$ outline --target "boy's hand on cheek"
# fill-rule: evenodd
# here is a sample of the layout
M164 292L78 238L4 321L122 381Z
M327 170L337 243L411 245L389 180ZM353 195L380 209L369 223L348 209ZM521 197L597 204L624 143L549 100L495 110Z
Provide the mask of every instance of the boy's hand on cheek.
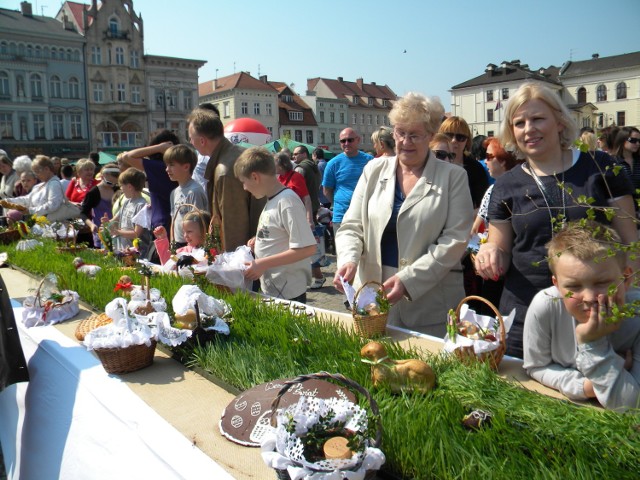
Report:
M619 329L621 322L611 323L610 319L612 315L610 306L613 302L612 298L608 298L602 294L598 296L598 301L592 303L588 319L584 323L579 323L576 327L576 336L578 344L583 344L595 341Z

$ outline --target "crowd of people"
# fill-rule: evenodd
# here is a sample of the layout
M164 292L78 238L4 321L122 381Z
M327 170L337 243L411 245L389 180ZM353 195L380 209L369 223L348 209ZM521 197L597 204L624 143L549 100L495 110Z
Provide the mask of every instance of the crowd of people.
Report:
M132 248L134 238L142 256L164 264L170 244L187 252L203 246L207 232L217 231L226 252L247 244L255 254L244 275L268 295L305 302L307 289L325 288L325 257L317 253L326 231L327 248L335 248L337 264L333 285L341 291L345 280L357 287L371 280L381 282L390 303L389 324L444 338L447 313L466 295L481 295L493 301L505 315L515 308L515 318L509 333L507 354L523 358L525 367L534 378L575 398L594 398L614 409L638 402L640 387L640 317L627 318L622 329L608 318L625 302L624 292L640 264L640 256L625 254L638 241L637 202L640 190L640 129L628 127L579 132L568 110L552 90L537 83L524 83L508 102L498 138L472 137L468 123L461 117L447 117L439 100L411 92L393 103L389 118L394 128L381 127L372 134L373 153L360 150L361 135L350 126L339 133L341 153L327 161L323 150L299 146L273 154L261 147L244 149L225 138L219 112L208 103L195 108L188 118L189 146L168 130L154 132L147 146L118 155L117 162L99 167L91 158L78 161L72 174L67 162L42 156L12 159L0 153L0 201L8 223L34 213L55 220L82 218L94 246L100 247L99 228L106 225L118 249ZM475 255L468 254L469 239L480 232L486 238ZM594 265L602 251L610 252L613 244L620 250L600 258L607 268Z

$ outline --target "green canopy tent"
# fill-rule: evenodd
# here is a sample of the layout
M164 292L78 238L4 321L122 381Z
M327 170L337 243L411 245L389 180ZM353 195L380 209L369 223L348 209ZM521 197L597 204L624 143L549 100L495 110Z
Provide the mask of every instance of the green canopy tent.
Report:
M104 165L110 163L114 163L118 160L117 159L116 155L115 155L101 151L99 153L99 163L100 165Z

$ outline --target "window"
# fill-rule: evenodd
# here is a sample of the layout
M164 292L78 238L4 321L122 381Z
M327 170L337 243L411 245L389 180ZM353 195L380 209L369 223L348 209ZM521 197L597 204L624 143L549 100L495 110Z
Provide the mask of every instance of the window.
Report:
M325 113L324 111L320 111L319 113L320 117L320 122L325 122Z
M104 101L104 85L101 83L94 83L93 86L93 101L97 103L103 103Z
M385 99L385 100L382 101L383 107L388 107L389 105L389 101Z
M130 53L130 66L133 68L139 68L139 52L134 50L133 49Z
M50 84L50 96L53 98L61 98L62 96L62 82L61 82L59 77L55 75L51 77Z
M353 113L355 114L352 114L352 123L354 126L357 122L357 114Z
M313 144L314 143L314 139L313 132L314 131L308 130L306 132L306 143L311 144Z
M380 125L379 120L379 115L375 115L375 125L378 126Z
M616 113L617 123L617 125L621 127L626 125L625 111L620 111Z
M353 98L353 103L355 104L359 103L360 97L356 95L354 95Z
M363 125L365 124L365 114L361 114L361 119L360 124Z
M248 115L249 108L248 107L248 102L243 102L245 101L241 102L241 114L244 115Z
M126 91L125 84L121 83L120 83L118 84L117 85L117 101L121 103L127 102L126 101Z
M260 103L256 102L255 104L254 102L254 115L260 115Z
M502 100L507 100L509 97L509 88L503 88L502 91Z
M385 126L389 126L388 118L386 114L384 117L384 124Z
M0 138L13 138L13 134L12 113L0 113Z
M82 118L81 114L70 114L70 127L71 137L75 139L78 138L82 138Z
M101 55L101 47L97 46L92 46L91 49L91 60L92 64L96 65L100 65L102 64ZM55 49L53 49L52 52L52 58L54 58L54 53Z
M333 132L330 134L331 138L331 144L336 144L336 136L335 132Z
M6 41L2 41L1 43L0 41L0 54L4 55L7 54L8 54L8 45Z
M494 132L493 130L489 130L487 133L487 137L494 137Z
M283 94L282 97L283 102L287 103L291 103L292 101L292 96L287 94Z
M40 99L41 102L43 95L42 86L42 80L40 76L36 74L32 74L30 78L31 96L35 99Z
M493 90L487 90L486 93L486 100L487 102L492 101L494 100L493 95Z
M585 87L580 87L577 92L577 102L580 103L585 103L587 102L586 97L587 99L587 92Z
M335 123L335 113L333 112L331 112L329 113L330 117L330 123Z
M617 84L616 89L616 99L626 99L627 97L627 87L625 82L621 82Z
M64 138L64 118L63 114L52 114L51 116L52 122L53 139L60 139Z
M597 87L597 101L599 102L608 100L607 99L607 90L605 85L602 84Z
M368 125L372 125L372 116L373 115L369 114L367 116L367 123Z
M223 116L226 118L230 117L230 105L228 101L223 103Z
M80 88L78 79L74 77L70 77L68 85L69 89L69 98L75 99L79 99L80 97Z
M346 113L342 112L340 114L340 122L341 124L345 124L345 114Z
M598 113L598 118L597 122L598 128L603 128L604 124L604 115L605 114L601 113L599 115Z
M117 19L112 17L109 21L109 33L113 36L117 36L119 29L119 23Z
M326 139L325 132L321 132L320 135L320 140L321 144L325 144Z
M107 99L111 102L114 102L115 99L114 94L114 87L113 83L109 83L109 99Z
M132 85L131 88L131 103L134 104L138 104L142 103L141 98L141 89L139 85Z
M302 142L302 130L295 130L295 141L298 142Z
M272 139L273 137L273 127L270 126L268 127L267 128Z
M124 48L122 47L116 47L115 52L115 56L116 64L119 65L124 65Z
M272 108L272 104L271 103L267 103L266 106L267 115L270 116L274 115L273 114Z
M289 111L289 120L294 121L302 121L303 119L303 112L297 111Z
M7 73L5 72L0 72L0 97L5 98L10 98L10 90L9 77Z
M183 102L184 110L187 111L191 111L193 108L192 92L186 91L183 94Z
M35 138L40 139L45 138L45 114L33 114L33 126L34 134Z
M489 122L493 122L494 120L494 110L490 108L491 109L487 109L486 114L486 121Z

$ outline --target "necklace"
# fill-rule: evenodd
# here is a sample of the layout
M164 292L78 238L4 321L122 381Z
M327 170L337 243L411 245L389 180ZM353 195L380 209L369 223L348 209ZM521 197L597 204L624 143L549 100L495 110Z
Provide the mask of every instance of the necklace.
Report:
M526 161L526 166L535 182L542 196L548 211L550 221L552 238L553 237L555 230L564 228L567 219L566 214L566 205L564 180L565 176L564 167L564 160L563 160L560 185L557 186L560 196L560 202L556 202L562 204L562 210L559 212L557 217L554 217L552 209L560 209L554 204L556 203L553 195L544 184L530 164ZM557 178L554 173L553 176L557 182Z

